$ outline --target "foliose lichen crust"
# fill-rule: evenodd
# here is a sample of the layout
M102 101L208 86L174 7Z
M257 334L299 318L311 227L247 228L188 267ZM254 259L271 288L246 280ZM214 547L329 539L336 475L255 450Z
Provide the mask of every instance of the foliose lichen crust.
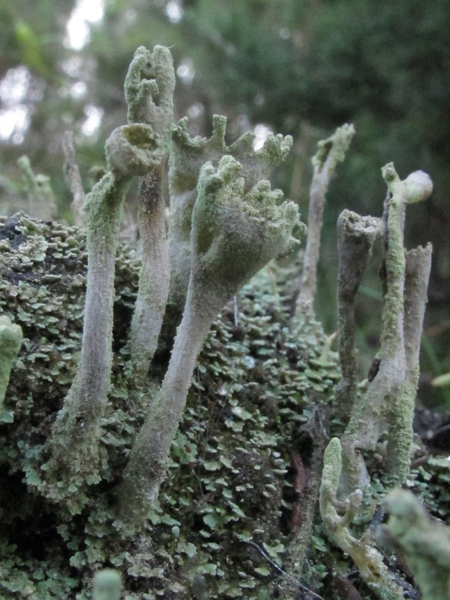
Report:
M268 598L282 583L254 543L281 567L288 543L288 526L282 524L291 510L286 475L300 430L312 414L312 396L326 396L338 376L334 359L323 360L317 334L300 340L289 329L289 304L273 275L260 275L242 290L237 300L238 315L228 306L213 326L198 361L183 421L172 448L170 469L157 506L142 530L135 537L124 537L114 527L114 489L119 480L146 408L139 392L130 390L123 373L128 359L125 343L137 287L138 262L130 249L121 248L116 262L113 382L103 420L101 481L79 494L71 489L71 502L61 502L45 484L46 441L76 369L80 345L87 259L84 234L60 223L44 223L22 215L0 219L0 310L23 328L24 342L11 376L1 420L0 478L2 598L26 597L32 600L71 597L83 600L91 597L91 574L108 566L123 572L126 599L191 599L196 588L205 586L211 598ZM157 388L158 367L155 363L149 385ZM65 497L64 483L61 479L61 497Z

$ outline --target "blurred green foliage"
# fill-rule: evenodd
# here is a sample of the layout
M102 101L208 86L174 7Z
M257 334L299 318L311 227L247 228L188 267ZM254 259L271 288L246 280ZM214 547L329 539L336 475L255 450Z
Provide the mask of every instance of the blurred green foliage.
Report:
M447 0L426 3L421 0L377 0L220 0L105 0L103 19L89 24L90 38L79 51L70 46L66 29L77 3L67 0L4 0L0 7L0 125L17 105L25 108L29 123L25 132L13 131L8 139L0 139L0 207L11 214L20 204L22 185L16 159L27 153L35 171L50 175L62 218L70 219L70 196L63 179L61 141L64 130L74 129L79 165L87 189L89 167L103 163L103 144L111 129L126 122L126 110L122 87L127 68L136 46L170 45L177 67L176 116L189 115L191 134L209 135L212 113L225 114L229 120L228 132L233 138L261 123L280 133L294 135L295 145L289 162L276 174L276 183L306 211L310 169L309 160L316 142L344 122L354 122L357 134L347 157L330 189L323 234L323 260L319 280L318 312L329 331L335 328L336 219L343 207L379 216L385 191L379 168L392 159L401 177L418 168L428 171L436 186L431 200L409 212L406 236L408 247L433 241L434 255L426 328L428 349L423 356L425 379L450 371L450 242L449 229L450 147L450 10ZM377 300L362 294L359 312L362 340L371 356L376 349L379 314ZM26 87L18 101L5 84L18 67L26 68ZM375 263L365 282L366 287L379 294ZM443 391L427 386L425 397L435 395L435 402L443 401ZM97 129L85 126L97 116L102 118Z

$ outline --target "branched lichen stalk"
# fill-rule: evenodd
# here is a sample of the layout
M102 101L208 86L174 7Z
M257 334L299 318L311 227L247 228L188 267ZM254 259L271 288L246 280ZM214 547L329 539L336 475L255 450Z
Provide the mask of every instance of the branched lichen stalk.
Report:
M381 220L373 217L363 217L346 209L340 215L337 222L339 263L338 282L338 308L339 356L342 378L336 389L336 407L341 420L347 421L356 398L357 370L355 342L355 321L354 300L369 259L371 255L374 242L381 233Z
M403 485L409 473L411 444L413 440L413 422L416 392L419 378L419 360L420 346L427 295L427 290L431 266L432 247L429 243L425 248L419 247L406 253L406 266L404 304L404 341L406 369L402 396L390 407L389 418L389 436L387 450L386 472L391 485Z
M0 415L3 409L3 404L13 364L19 352L21 346L23 335L21 327L19 325L12 323L10 319L5 314L0 317Z
M72 193L73 199L71 203L71 208L74 219L74 224L83 228L86 224L86 214L84 210L85 194L78 166L75 157L75 151L73 139L73 132L67 130L63 137L63 150L65 158L64 170L66 181Z
M402 589L396 584L383 561L383 555L374 547L368 531L359 539L353 536L349 528L358 511L362 498L362 493L359 489L354 491L343 503L336 501L342 468L342 451L341 444L338 438L333 438L327 446L324 456L324 463L320 493L320 511L327 533L344 553L348 554L352 558L359 570L362 578L372 591L382 600L401 600L404 596ZM337 511L345 511L341 517Z
M431 520L425 509L412 493L406 490L397 489L390 492L385 501L386 508L390 515L387 524L381 527L377 536L379 541L392 547L400 552L421 591L421 600L447 600L450 596L450 530L444 524Z
M169 302L168 306L174 327L178 325L184 309L191 268L191 244L190 240L192 213L197 194L198 178L202 165L209 161L216 167L223 155L230 155L240 162L247 191L262 179L268 179L273 171L287 156L292 146L292 137L269 134L263 147L255 152L254 147L255 135L248 131L229 147L225 141L227 119L223 116L213 115L213 132L209 139L199 137L191 138L187 131L187 119L180 120L173 133L173 147L169 162L170 208L169 228L171 275Z
M338 162L342 162L355 132L353 125L346 124L336 129L335 133L327 139L319 142L317 152L312 160L314 171L310 189L308 223L308 234L304 257L300 291L296 306L296 316L301 318L306 314L313 316L314 312L313 306L316 289L317 267L320 248L320 240L325 202L325 198L329 183L335 171Z
M170 50L157 45L152 52L143 47L138 48L132 61L125 82L125 94L129 108L128 113L129 122L139 122L149 124L158 135L161 149L160 162L151 173L142 178L138 200L138 221L140 237L142 264L140 272L138 293L130 331L131 365L135 381L142 381L147 373L156 348L169 293L170 273L169 250L167 237L164 200L162 188L163 166L170 147L173 116L173 94L175 86L175 75Z
M269 181L262 181L245 193L245 180L240 177L242 166L230 156L224 156L216 169L210 162L203 166L199 177L198 194L192 217L192 266L185 311L176 337L168 370L156 399L151 404L143 426L132 449L129 463L124 473L124 480L118 491L120 504L120 520L130 525L137 524L145 517L152 501L156 498L165 470L170 448L182 415L197 355L213 321L221 309L254 274L273 258L292 249L298 243L292 236L293 231L300 233L301 228L297 208L291 201L278 205L283 195L279 190L271 191Z
M155 151L157 155L158 142L150 126L143 125L128 125L115 130L107 141L106 150L109 171L95 186L86 199L88 264L87 282L81 354L78 370L53 429L51 445L53 450L52 467L64 466L66 478L73 474L78 480L95 481L98 476L96 468L98 463L98 442L100 435L100 423L109 390L112 359L112 333L114 289L115 257L124 199L132 176L144 174L154 167Z

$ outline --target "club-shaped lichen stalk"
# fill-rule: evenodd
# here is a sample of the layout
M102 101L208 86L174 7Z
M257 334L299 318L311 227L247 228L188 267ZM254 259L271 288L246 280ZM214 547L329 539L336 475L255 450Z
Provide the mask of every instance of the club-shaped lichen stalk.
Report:
M239 176L243 167L231 156L224 156L216 169L211 163L204 164L200 173L197 199L192 216L192 267L185 310L176 338L169 366L159 393L151 405L143 426L135 442L119 493L122 522L137 523L146 515L151 501L156 498L164 474L169 452L181 418L197 356L213 321L221 309L253 275L275 256L288 252L299 243L292 235L300 233L303 227L299 220L297 206L290 201L279 205L283 193L279 190L271 191L269 181L261 181L246 193L244 179Z
M134 124L118 128L111 135L106 144L108 172L94 187L86 199L88 267L81 356L77 373L54 426L51 443L53 451L52 461L54 466L63 465L67 474L78 474L80 480L96 481L98 474L96 468L98 460L98 442L100 434L100 423L109 389L112 358L112 333L114 290L115 256L124 199L132 177L145 174L161 161L157 137L150 126Z

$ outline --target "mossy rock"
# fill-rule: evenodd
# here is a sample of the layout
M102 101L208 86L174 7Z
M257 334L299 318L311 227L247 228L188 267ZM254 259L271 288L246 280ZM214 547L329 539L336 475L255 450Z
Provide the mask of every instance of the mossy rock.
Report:
M183 421L172 448L171 465L153 514L137 536L124 538L114 527L115 487L120 480L134 438L144 416L149 394L134 389L127 379L127 338L138 282L139 262L133 249L121 246L116 263L116 296L114 309L113 384L103 422L102 453L102 481L68 502L61 502L45 481L46 446L55 418L74 375L81 342L87 256L84 232L57 222L41 222L22 214L0 219L0 311L23 328L24 338L20 354L14 364L1 419L0 507L2 515L0 597L39 600L59 598L91 599L92 575L102 567L118 568L124 575L124 599L245 598L249 600L271 598L283 587L277 571L260 550L281 568L290 542L292 502L297 498L290 475L292 453L300 452L306 459L312 442L307 428L317 402L326 402L338 375L334 354L325 361L322 355L326 340L318 324L313 324L299 336L291 327L290 296L285 294L287 271L267 269L242 290L237 299L237 307L226 307L212 328L197 363ZM156 391L168 357L159 353L148 377L148 390ZM64 497L64 479L58 484Z

